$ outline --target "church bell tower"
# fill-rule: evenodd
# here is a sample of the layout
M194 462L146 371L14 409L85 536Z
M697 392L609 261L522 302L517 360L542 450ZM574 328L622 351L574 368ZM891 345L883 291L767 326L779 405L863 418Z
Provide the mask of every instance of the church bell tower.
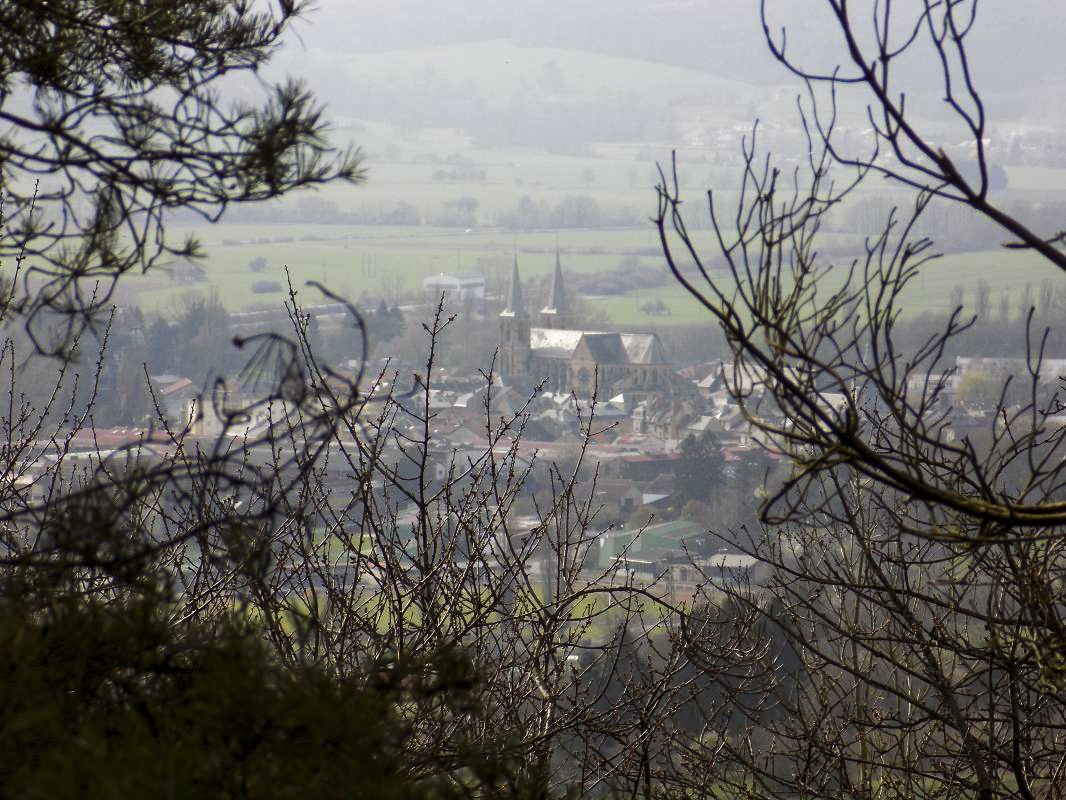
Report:
M530 318L525 306L516 253L508 292L506 308L500 314L501 335L500 352L500 373L504 378L525 374L529 368L530 342Z

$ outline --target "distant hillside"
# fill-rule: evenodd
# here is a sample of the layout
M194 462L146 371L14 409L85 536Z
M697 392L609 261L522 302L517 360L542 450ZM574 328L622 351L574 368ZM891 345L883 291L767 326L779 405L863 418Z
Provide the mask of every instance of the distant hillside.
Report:
M575 49L694 68L728 78L772 81L779 77L769 58L746 49L761 33L753 13L758 6L748 0L543 0L529 3L513 3L496 0L366 0L355 6L345 0L322 0L314 17L314 32L304 34L314 47L358 53L417 48L506 38L525 46Z
M300 30L309 47L342 53L362 53L504 39L532 47L567 48L693 68L728 79L758 84L773 84L788 80L764 49L756 0L540 0L524 4L491 0L365 0L355 5L346 0L321 0L311 22ZM1066 64L1061 57L1061 44L1066 35L1066 17L1060 3L1043 0L981 0L973 40L978 50L979 76L987 91L1004 92L1049 80L1060 81L1066 78ZM802 48L804 41L815 43L813 52L827 43L823 36L827 20L824 2L795 3L791 0L767 0L774 27L787 23L794 45ZM867 16L871 1L853 4L856 16Z
M676 139L677 108L712 107L720 109L723 121L735 116L750 118L755 103L766 91L741 81L718 77L698 70L571 49L521 46L507 39L480 42L358 54L319 50L303 52L291 71L299 71L329 105L331 114L410 127L452 128L466 133L483 145L534 145L563 150L591 142L612 141L659 141Z

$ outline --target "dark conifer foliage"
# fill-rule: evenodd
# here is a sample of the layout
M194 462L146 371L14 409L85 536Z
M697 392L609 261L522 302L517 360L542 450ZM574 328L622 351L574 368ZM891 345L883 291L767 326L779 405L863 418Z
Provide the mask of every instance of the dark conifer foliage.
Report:
M338 179L358 182L362 176L358 152L334 150L326 139L327 125L312 93L295 81L268 86L257 82L257 72L268 62L292 22L306 10L306 2L281 2L275 7L238 0L153 0L146 2L59 0L10 0L0 5L0 175L6 225L0 240L0 258L28 257L22 278L33 290L23 298L19 309L31 319L42 306L68 314L90 314L105 306L118 276L179 256L196 256L196 241L173 242L164 234L167 215L177 209L215 221L229 205L273 198L292 189ZM223 92L254 86L241 100L225 100ZM54 349L38 334L37 346Z

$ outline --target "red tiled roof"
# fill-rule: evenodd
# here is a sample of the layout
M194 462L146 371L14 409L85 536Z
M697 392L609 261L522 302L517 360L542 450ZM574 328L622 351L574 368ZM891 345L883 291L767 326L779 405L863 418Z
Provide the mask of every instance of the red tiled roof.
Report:
M163 388L160 393L164 396L168 396L193 385L192 381L187 378L182 378Z

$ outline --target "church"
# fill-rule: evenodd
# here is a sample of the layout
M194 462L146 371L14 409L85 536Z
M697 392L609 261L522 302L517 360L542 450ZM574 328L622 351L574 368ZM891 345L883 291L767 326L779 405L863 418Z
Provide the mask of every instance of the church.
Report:
M504 310L500 314L501 332L500 369L503 379L525 378L537 383L546 379L548 392L578 393L586 398L595 390L599 398L606 400L622 395L627 409L651 395L674 392L683 388L668 360L661 342L656 334L605 332L579 329L564 290L561 263L557 253L546 304L536 315L536 327L526 306L516 255Z

